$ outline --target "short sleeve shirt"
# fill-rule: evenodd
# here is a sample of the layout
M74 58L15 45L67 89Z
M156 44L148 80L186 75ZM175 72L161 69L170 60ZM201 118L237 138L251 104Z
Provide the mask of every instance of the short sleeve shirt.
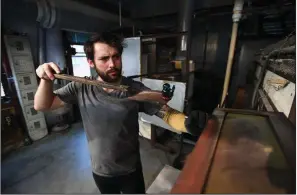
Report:
M129 91L125 92L121 91L115 91L108 93L101 88L101 87L83 84L75 82L71 82L65 86L53 92L63 101L70 104L78 104L82 118L83 124L87 137L91 159L93 171L96 174L104 176L114 176L127 174L134 171L140 160L139 147L139 143L138 139L139 135L138 112L143 112L150 115L156 114L160 108L159 104L151 102L140 102L127 99L131 94ZM132 88L140 90L150 90L140 82L139 82L123 77L121 83L121 84L130 86Z

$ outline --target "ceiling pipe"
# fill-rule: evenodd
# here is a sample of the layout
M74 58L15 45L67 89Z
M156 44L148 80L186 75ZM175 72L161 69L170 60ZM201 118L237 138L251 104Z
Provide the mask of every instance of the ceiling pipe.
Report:
M122 15L121 17L122 13L121 15L122 9L121 0L119 0L119 24L121 28L122 26Z
M84 3L71 0L51 0L55 5L55 7L59 9L71 11L76 12L93 17L95 17L108 21L117 23L119 20L119 16L116 14L111 13L104 10L84 4ZM126 18L122 18L121 21L127 26L133 26L135 22L130 19ZM34 3L37 1L35 0L25 0L23 1ZM140 21L139 24L141 24Z
M225 75L225 77L223 91L221 99L220 107L223 107L225 102L228 91L231 73L233 62L234 54L236 43L238 28L238 24L242 16L242 11L244 3L244 0L235 0L232 19L233 19L233 23L231 39L230 43L229 52L226 70Z
M193 13L194 4L194 0L180 0L180 8L178 18L178 32L189 32L190 30ZM184 35L182 35L178 40L178 47L179 51L187 51L188 47L188 34Z
M39 64L43 64L45 62L46 56L45 48L46 46L45 36L46 32L45 29L48 29L53 27L56 23L56 10L55 5L52 0L36 0L36 1L38 12L36 20L37 24L37 35L38 61Z
M183 34L177 38L177 52L176 59L181 65L182 81L186 81L188 78L187 74L189 70L188 64L189 45L191 37L191 32L190 34L191 29L191 25L193 16L194 0L180 0L179 3L180 8L178 14L178 27L177 29L178 33L181 32L188 32L185 34Z
M38 13L36 21L39 22L40 26L44 28L52 28L56 23L56 8L54 2L51 0L36 0L37 5Z

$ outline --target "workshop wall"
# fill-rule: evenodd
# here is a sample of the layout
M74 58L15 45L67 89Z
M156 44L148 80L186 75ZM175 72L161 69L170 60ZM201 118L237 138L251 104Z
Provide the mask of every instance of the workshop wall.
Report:
M46 30L46 46L45 44L46 50L45 48L46 56L46 61L49 62L55 62L59 67L63 69L66 65L64 53L64 50L62 42L62 33L60 29L56 27L55 28L49 29Z
M269 38L261 40L240 40L240 37L237 44L238 46L238 54L235 61L233 66L232 71L231 81L229 89L229 94L228 103L232 104L236 97L237 89L240 87L244 87L248 84L247 81L247 76L249 71L252 70L255 65L253 62L254 60L255 53L260 51L260 49L262 49L271 44L277 41L279 39L273 38Z
M46 61L54 61L58 63L62 66L65 64L64 57L62 51L62 36L60 30L66 30L88 32L95 32L102 31L108 29L113 28L119 24L103 20L97 17L91 17L91 16L76 12L57 8L57 21L54 29L46 29L45 32L46 42L45 46L47 51L46 52ZM38 64L38 26L36 20L38 11L36 3L34 1L18 0L14 0L12 1L2 1L2 28L4 32L9 30L14 31L20 33L26 33L29 38L33 55L33 59L36 67Z
M259 40L242 40L244 41L239 40L239 44L240 50L239 59L238 61L234 66L238 67L236 72L238 73L235 75L239 75L236 82L238 86L244 86L246 83L246 78L245 78L250 67L251 66L254 59L255 53L260 51L262 49L271 44L275 42L280 39L274 38L267 38L269 39Z
M2 27L2 33L5 33L5 31L15 31L21 33L27 33L30 41L32 53L33 53L33 60L35 64L37 64L38 56L38 46L37 25L35 21L36 21L37 13L37 8L36 4L30 3L28 3L22 0L17 0L9 1L5 0L7 1L1 1Z
M211 70L219 76L219 77L224 78L228 55L230 39L231 39L232 22L232 18L230 14L226 15L218 16L211 16L207 18L194 18L192 24L192 35L191 52L190 57L195 63L197 68L203 68L209 70Z

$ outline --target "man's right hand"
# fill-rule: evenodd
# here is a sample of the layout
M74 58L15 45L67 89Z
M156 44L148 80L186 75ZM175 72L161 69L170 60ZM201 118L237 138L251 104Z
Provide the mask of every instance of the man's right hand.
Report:
M41 65L36 69L36 73L39 78L42 79L46 80L50 81L48 80L53 80L55 79L54 74L58 74L60 73L60 69L59 66L52 62L48 63L45 63Z

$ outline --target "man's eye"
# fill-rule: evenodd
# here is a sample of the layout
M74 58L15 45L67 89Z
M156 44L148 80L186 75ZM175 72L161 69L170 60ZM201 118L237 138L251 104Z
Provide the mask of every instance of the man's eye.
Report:
M103 57L99 60L106 61L110 58L108 57Z
M114 55L113 58L115 59L119 59L120 57L120 55Z

